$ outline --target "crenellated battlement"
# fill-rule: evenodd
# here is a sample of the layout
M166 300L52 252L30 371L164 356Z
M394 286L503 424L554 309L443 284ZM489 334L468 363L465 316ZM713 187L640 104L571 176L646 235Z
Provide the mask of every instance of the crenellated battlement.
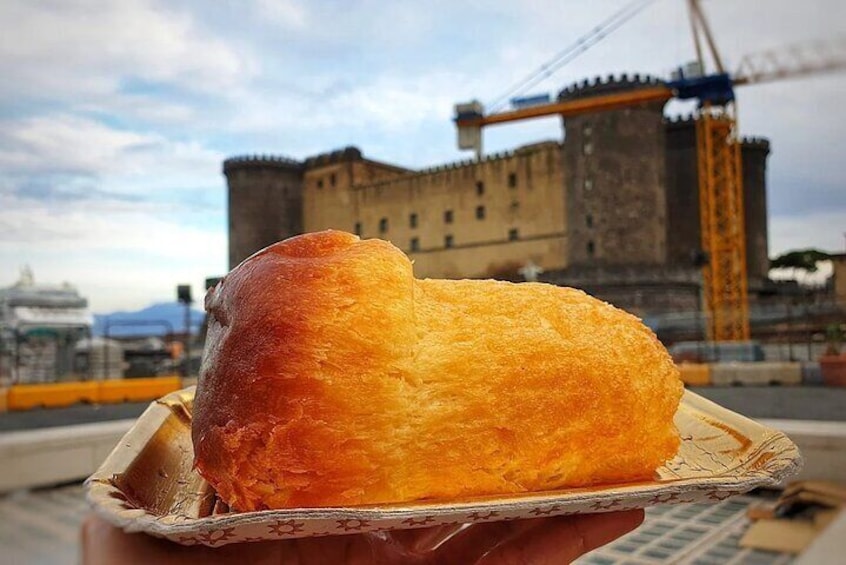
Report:
M758 149L766 151L769 151L770 147L770 140L764 137L754 136L745 136L741 138L741 145L745 150L746 148L753 149Z
M678 115L664 118L663 123L666 132L683 131L688 131L695 132L696 118L692 113L682 115Z
M636 89L641 88L659 86L665 84L663 80L651 75L636 73L631 75L624 73L620 75L597 76L592 80L585 79L572 84L560 91L557 100L565 100Z
M460 170L471 166L486 165L524 155L553 145L560 148L563 144L553 141L547 141L527 145L511 150L488 154L480 160L468 159L457 161L413 171L399 179L389 179L374 183L368 184L365 188L384 186L402 180L440 174L448 172Z
M223 164L223 171L226 175L235 170L254 168L277 168L292 171L301 171L303 164L292 158L276 155L257 155L249 155L237 156L226 159Z
M695 123L695 116L691 113L686 114L673 116L665 118L664 121L667 124L691 124Z
M669 130L674 130L686 128L694 128L696 124L696 117L692 114L686 114L684 115L669 117L664 119L664 125ZM769 151L770 146L770 142L768 138L757 136L744 136L740 138L740 145L745 149L757 149Z

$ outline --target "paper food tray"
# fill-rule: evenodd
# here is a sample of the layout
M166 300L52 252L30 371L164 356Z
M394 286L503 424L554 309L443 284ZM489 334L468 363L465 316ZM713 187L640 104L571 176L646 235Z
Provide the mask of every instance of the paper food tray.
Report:
M777 486L799 469L802 461L797 448L785 435L721 407L687 390L674 419L683 439L678 456L657 471L653 481L460 500L342 508L302 508L241 513L230 511L192 467L193 453L190 430L194 387L170 394L151 404L86 484L88 500L100 516L128 531L140 531L184 544L224 545L229 543L400 529L439 525L633 509L658 504L718 501L759 487Z

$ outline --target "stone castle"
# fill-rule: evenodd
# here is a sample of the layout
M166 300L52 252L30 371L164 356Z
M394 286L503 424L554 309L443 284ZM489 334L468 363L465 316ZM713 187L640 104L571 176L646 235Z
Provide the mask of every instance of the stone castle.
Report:
M522 279L535 273L540 280L581 287L607 300L642 314L698 307L700 283L697 257L701 257L695 123L690 119L666 120L661 102L566 118L564 143L549 141L521 147L513 151L418 171L366 158L354 146L301 161L279 157L258 156L229 158L222 167L229 186L229 268L264 246L299 233L333 228L390 240L413 258L417 277ZM742 142L747 260L752 293L767 279L766 164L770 143L755 137ZM560 92L559 100L657 84L657 78L633 76L579 83Z

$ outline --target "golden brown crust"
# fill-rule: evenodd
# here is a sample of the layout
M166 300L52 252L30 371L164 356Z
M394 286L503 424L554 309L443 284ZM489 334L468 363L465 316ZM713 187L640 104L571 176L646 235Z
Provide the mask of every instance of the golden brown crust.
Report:
M531 491L645 479L676 452L680 440L672 422L683 389L674 364L656 338L637 318L576 290L540 284L485 281L414 280L408 257L388 243L330 231L296 237L269 247L238 266L207 297L209 333L194 409L193 435L197 468L229 504L241 510L304 506L347 506Z

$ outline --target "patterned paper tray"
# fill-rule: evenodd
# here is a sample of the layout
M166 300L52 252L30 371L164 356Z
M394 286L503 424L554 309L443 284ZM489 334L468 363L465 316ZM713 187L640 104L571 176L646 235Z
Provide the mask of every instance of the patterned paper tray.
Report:
M231 512L192 467L193 456L190 429L194 388L172 393L151 405L86 484L88 500L101 516L128 531L141 531L188 545L199 544L218 546L235 542L291 538L531 517L630 509L658 504L716 501L759 487L776 486L798 470L802 460L795 445L782 433L763 426L687 391L675 418L683 440L678 456L657 472L654 481L444 502L425 502L350 508L292 509L242 513Z

